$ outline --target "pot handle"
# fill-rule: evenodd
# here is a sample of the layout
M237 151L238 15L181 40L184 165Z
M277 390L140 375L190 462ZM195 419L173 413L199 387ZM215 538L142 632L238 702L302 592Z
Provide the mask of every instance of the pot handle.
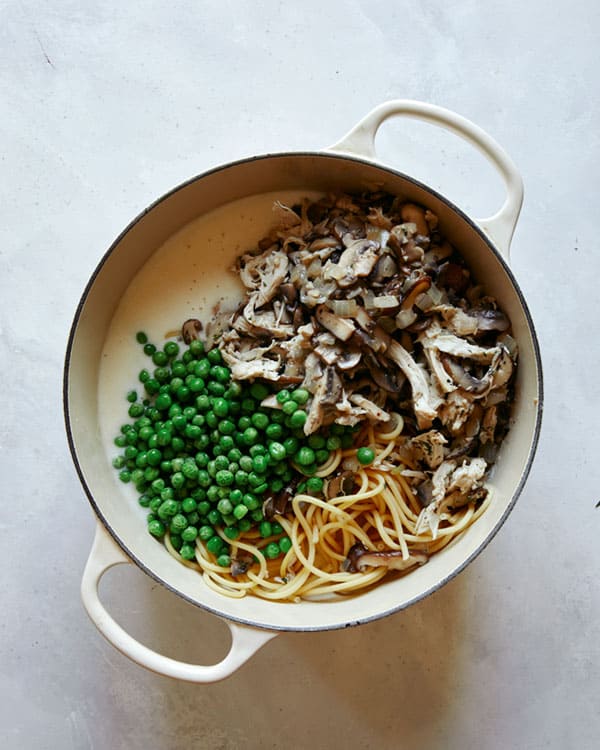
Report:
M91 619L100 632L115 648L138 664L161 675L196 683L213 683L228 677L240 667L257 651L278 633L225 621L229 628L232 640L230 650L224 659L216 664L207 666L185 663L160 654L140 643L130 635L112 618L99 599L98 586L101 578L105 572L115 565L132 563L98 522L92 548L83 575L81 587L81 594L84 606Z
M375 137L380 126L387 119L394 116L404 116L421 120L438 125L458 135L474 146L486 156L500 173L504 181L507 193L504 204L495 215L475 221L491 239L506 259L509 259L510 244L523 202L523 184L521 176L508 154L481 128L465 118L447 109L434 105L412 100L392 100L383 103L372 110L339 141L326 150L352 154L376 161Z

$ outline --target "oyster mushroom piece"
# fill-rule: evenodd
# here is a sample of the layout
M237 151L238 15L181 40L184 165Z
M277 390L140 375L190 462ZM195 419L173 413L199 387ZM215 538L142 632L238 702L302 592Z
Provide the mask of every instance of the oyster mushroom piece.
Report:
M363 572L370 567L384 567L390 570L397 570L402 571L417 565L421 565L427 562L428 556L423 553L414 553L405 558L401 550L380 551L370 551L360 542L351 547L346 558L342 564L342 569L348 573Z
M442 354L441 359L444 368L448 374L456 384L466 392L476 397L485 395L490 390L491 384L491 380L488 374L481 378L477 378L470 373L457 361L448 355Z

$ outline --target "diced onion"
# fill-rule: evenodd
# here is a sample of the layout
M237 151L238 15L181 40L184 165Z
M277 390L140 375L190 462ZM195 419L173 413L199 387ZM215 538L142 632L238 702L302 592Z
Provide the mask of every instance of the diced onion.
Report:
M417 296L415 303L417 307L423 311L427 311L435 304L429 292L429 290Z
M358 305L354 299L342 299L340 300L329 300L328 305L332 312L341 317L352 317L357 313Z
M391 295L382 295L374 297L373 303L373 307L383 309L391 308L399 306L398 297Z
M395 319L398 328L403 329L411 325L417 319L417 315L413 311L412 309L405 309L407 310L402 310L397 314Z

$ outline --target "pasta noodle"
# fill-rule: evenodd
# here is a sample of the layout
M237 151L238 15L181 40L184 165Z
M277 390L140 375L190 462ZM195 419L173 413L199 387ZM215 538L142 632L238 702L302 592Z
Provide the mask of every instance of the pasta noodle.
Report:
M263 552L267 544L278 540L277 536L263 539L255 529L229 542L233 561L238 557L254 560L245 571L237 575L218 565L200 538L196 542L196 559L194 563L183 559L171 544L167 534L164 541L168 550L179 561L200 572L207 586L225 596L239 598L250 594L270 600L285 602L352 594L369 588L385 576L401 575L383 565L355 571L344 569L350 551L358 542L370 551L400 554L405 562L415 555L431 555L447 546L479 518L491 502L490 492L483 500L470 502L465 506L445 514L435 534L428 528L418 532L417 523L421 510L418 499L403 474L404 465L387 462L402 443L402 418L396 413L394 426L376 430L369 424L358 434L355 446L347 451L339 449L316 474L327 479L342 465L354 466L355 492L325 499L297 493L292 502L292 513L277 517L284 534L290 537L291 549L281 558L269 561ZM357 447L367 445L375 451L375 460L367 467L359 466L355 458Z

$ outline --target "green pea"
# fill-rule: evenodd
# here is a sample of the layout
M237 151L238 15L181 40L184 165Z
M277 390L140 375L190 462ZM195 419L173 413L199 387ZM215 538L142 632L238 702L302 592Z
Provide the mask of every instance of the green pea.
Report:
M228 368L224 366L218 365L214 365L211 369L210 373L213 378L220 383L223 384L228 382L230 378L230 372Z
M171 379L171 375L170 370L166 367L159 367L154 370L154 377L160 384L164 384ZM170 386L170 390L172 390L172 386Z
M206 545L207 549L211 554L218 555L223 547L224 543L222 539L218 535L214 535L208 540Z
M326 438L321 435L317 434L311 434L308 438L307 442L309 447L315 450L323 449L326 444Z
M272 524L268 521L264 521L259 524L259 532L261 537L266 538L272 536L273 532L272 531Z
M165 352L157 349L152 355L152 359L153 363L157 366L165 366L168 362L168 357Z
M250 446L256 443L258 439L258 431L253 427L247 427L243 433L243 440L245 445Z
M259 430L265 430L269 424L269 417L265 414L261 412L257 412L250 417L252 425Z
M282 554L287 554L292 547L292 543L289 537L286 536L280 539L278 543L279 548Z
M219 417L224 417L228 416L229 412L229 403L224 397L218 397L213 400L212 408L215 414Z
M274 440L269 446L268 450L270 455L274 461L279 462L286 458L287 453L283 444Z
M147 343L143 346L143 350L146 355L152 357L153 355L156 351L156 346L151 343Z
M196 357L202 356L204 353L204 345L202 341L198 339L191 340L189 347L189 351Z
M302 428L307 420L307 415L305 411L299 410L295 410L291 415L289 420L291 428Z
M230 436L235 433L236 429L234 422L228 419L223 419L218 423L218 428L219 432L223 435Z
M179 513L172 517L169 528L172 533L181 534L182 531L188 527L188 521L185 515Z
M280 424L274 423L270 423L264 432L268 439L277 440L283 436L283 428Z
M296 463L303 467L308 466L315 463L315 454L313 450L306 446L302 446L294 456Z
M229 554L222 554L217 557L216 563L220 566L225 568L230 566L231 564L231 558Z
M144 412L144 405L137 403L132 403L128 410L128 415L134 419L141 416Z
M120 471L119 476L120 480L124 483L129 483L131 480L131 475L129 471L130 470L124 469Z
M252 470L257 474L265 474L268 468L269 464L269 458L264 455L258 455L251 459L252 465ZM285 445L284 448L285 451Z
M375 453L373 449L368 447L362 447L357 450L356 455L359 462L363 465L369 465L374 461L375 457Z
M138 331L136 334L136 341L140 344L145 344L148 342L148 338L146 333L142 331Z
M242 502L234 507L232 512L234 516L237 520L241 520L249 511L249 509Z
M185 513L190 513L194 511L198 508L198 504L196 500L192 497L185 497L182 501L181 505L182 509Z
M222 357L220 352L218 348L214 348L208 351L206 356L209 362L213 365L222 363Z
M195 394L199 393L205 389L205 383L203 379L199 377L192 377L189 382L186 384L191 394Z
M217 471L228 469L230 462L228 458L223 455L219 455L215 460L215 467Z
M261 401L269 395L269 389L264 383L258 382L254 382L250 388L250 393L255 400Z
M181 533L181 537L184 542L194 542L198 534L198 529L194 526L190 525L185 527Z
M208 383L206 390L213 396L223 396L225 392L226 388L221 382L214 380Z
M294 400L290 399L282 404L282 410L284 414L290 416L298 409L298 404Z
M179 550L180 556L187 560L193 560L195 557L195 553L196 551L194 545L188 543L184 543Z
M173 499L167 499L162 502L157 511L159 517L164 520L165 519L174 517L178 513L179 507L178 503Z
M325 446L329 451L333 451L339 449L341 446L341 439L339 436L331 435L327 438Z
M232 450L235 448L235 441L231 435L222 435L219 439L219 446L224 452L228 454Z
M161 521L157 519L158 520L153 520L148 523L148 530L152 535L156 537L160 537L164 535L166 530L164 525Z
M204 525L199 528L198 533L198 537L203 541L207 541L213 537L215 532L212 526Z
M285 485L284 484L283 480L276 478L271 481L269 485L271 492L276 493L281 491Z
M197 508L198 513L204 516L205 516L210 512L211 508L211 503L206 500L202 500L198 502L198 510Z
M249 511L255 511L260 508L261 504L260 500L252 493L247 493L243 495L242 503L247 507Z
M220 487L228 487L234 483L234 474L226 468L222 470L218 470L216 474L215 479L217 483Z
M262 551L265 557L269 559L274 559L278 557L281 553L278 542L273 542L268 544L264 547Z
M224 528L223 532L228 539L233 540L237 539L240 533L239 528L235 525L229 525Z
M312 477L307 480L306 485L307 490L312 493L317 493L315 494L321 493L323 489L324 483L323 479L316 477Z
M176 357L180 349L178 344L174 341L169 341L164 344L163 350L167 357L172 358Z
M326 462L329 458L329 451L325 449L315 451L315 460L317 465L321 465Z
M305 405L310 397L310 393L305 389L299 388L294 390L291 394L291 399L293 399L297 404L301 405Z

